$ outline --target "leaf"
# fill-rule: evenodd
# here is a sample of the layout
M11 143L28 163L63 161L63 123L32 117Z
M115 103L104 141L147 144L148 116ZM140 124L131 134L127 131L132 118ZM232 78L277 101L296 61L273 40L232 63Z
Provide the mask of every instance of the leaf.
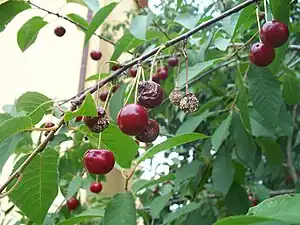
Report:
M284 154L280 146L273 140L269 139L265 137L261 137L259 138L259 142L261 145L263 154L265 155L269 164L278 166L282 165L282 164L284 160Z
M36 156L26 168L22 175L21 181L9 196L11 201L24 213L27 217L38 225L42 225L44 220L51 205L58 193L58 173L57 169L58 161L58 154L54 149L48 148L43 152ZM22 160L16 163L16 169L24 159L21 159Z
M213 147L215 151L218 151L222 144L224 140L226 140L229 134L229 130L232 118L232 114L230 112L230 115L225 119L214 133L211 138L212 147Z
M1 124L7 120L12 118L12 116L10 114L6 113L2 114L0 114L0 124Z
M39 31L48 23L44 21L42 17L36 16L27 21L19 30L17 36L18 45L22 51L23 52L34 43L37 37L39 32Z
M233 36L235 36L238 30L242 30L241 31L249 29L250 25L251 27L256 18L255 9L255 5L249 5L249 6L244 8L241 12L237 22ZM249 22L249 26L246 22L246 21Z
M299 224L300 218L299 210L298 210L300 206L300 196L299 194L295 194L293 195L283 195L274 197L266 200L261 203L255 207L250 208L250 209L247 215L256 216L262 216L270 218L275 220L279 220L285 222L289 224Z
M275 139L276 137L275 132L276 126L270 122L267 121L253 109L251 109L250 112L250 116L251 116L250 120L252 129L252 134L257 137L262 136L266 136L271 137Z
M27 92L20 97L19 97L16 103L16 108L18 111L22 111L22 110L26 112L28 117L30 117L34 125L35 124L36 124L41 121L41 120L48 110L50 110L53 105L53 100L42 94L37 92Z
M232 215L244 214L248 211L249 207L249 202L248 195L244 188L243 188L238 184L235 182L234 181L228 192L225 198L225 206L229 214Z
M141 163L143 161L148 158L150 158L156 154L156 153L181 145L194 141L195 141L206 138L208 137L204 135L197 133L190 133L188 134L184 134L168 139L165 141L147 150L142 156L137 159L137 164Z
M168 181L173 180L175 179L175 175L170 173L170 174L167 175L159 178L160 179L154 180L138 180L133 183L131 189L133 193L135 193L139 191L144 188L150 187L158 184L161 183Z
M290 1L288 0L270 0L270 3L272 12L274 19L278 20L286 24L287 25L289 25L290 11Z
M212 176L212 180L214 189L220 192L225 196L227 193L232 184L234 177L235 170L231 157L231 152L227 151L224 150L226 149L222 149L216 157L216 158L213 163Z
M76 216L58 223L55 225L71 225L78 224L82 222L89 221L96 218L100 218L104 217L104 210L102 209L92 209L94 210L89 210L82 213Z
M128 31L125 31L124 35L120 38L118 42L116 43L115 48L110 60L113 61L119 60L118 59L122 53L130 50L135 48L140 45L144 43L144 41L136 38Z
M249 88L249 93L252 100L253 105L256 111L266 120L271 122L278 121L279 112L282 104L280 84L276 79L276 77L272 75L268 69L264 68L259 68L251 64L248 74Z
M150 24L152 20L153 15L151 14L147 15L141 15L137 16L131 21L130 30L131 34L137 38L141 40L146 40L146 35L147 29Z
M293 146L293 148L299 145L300 143L300 130L299 130L296 136L296 138L295 142Z
M72 179L72 180L69 184L67 194L67 199L68 199L74 196L78 191L81 186L82 182L82 180L83 180L81 176L76 176L76 177Z
M269 218L254 216L248 216L242 215L244 216L234 216L222 219L213 224L216 225L268 225L266 224L270 225L274 224L275 225L284 225L282 224L277 224L278 221L273 220ZM269 224L264 222L272 222Z
M121 84L119 88L114 94L111 98L109 102L109 110L110 118L112 121L116 121L117 116L120 110L123 106L124 102L123 102L125 94L126 88L126 84Z
M199 21L201 17L201 15L197 14L199 15L193 15L186 13L182 14L181 14L177 16L176 17L174 21L180 24L184 27L188 29L191 29L195 27Z
M15 134L26 130L27 129L32 128L33 126L30 118L25 116L26 117L18 117L7 120L0 125L0 142L1 142L6 139Z
M176 9L176 11L181 7L183 0L177 0Z
M67 17L71 19L74 22L80 25L84 28L87 29L89 25L87 20L80 16L76 14L70 13L72 14L68 14Z
M67 3L75 3L79 4L83 6L86 6L87 8L87 6L84 0L66 0Z
M166 195L159 196L153 199L150 205L150 213L153 218L158 218L160 213L169 201L169 200L172 195L172 193L168 193L170 194L164 194Z
M2 32L5 28L6 26L16 15L25 10L31 8L30 5L25 2L21 1L8 1L0 5L0 32Z
M16 134L6 139L0 143L0 171L1 171L3 166L7 161L10 156L14 151L17 147L19 143L23 137L21 134Z
M87 77L85 81L94 81L94 80L98 81L99 79L99 74L94 74L94 75ZM110 74L106 73L102 73L100 76L101 80L102 79L108 76Z
M136 209L133 196L131 192L124 192L126 193L122 193L116 194L108 205L105 211L103 225L136 225Z
M79 116L88 116L95 117L98 115L96 107L96 105L93 98L90 93L87 93L87 94L83 102L79 108L73 112L69 111L65 113L65 118L64 116L65 121L69 121Z
M193 177L196 176L200 169L203 164L203 163L197 160L195 160L190 163L185 164L181 167L177 169L176 170L176 175L175 184L178 185L184 181Z
M294 76L287 74L286 74L284 78L283 87L283 97L285 101L289 104L295 104L299 103L300 99L300 95L299 91L300 87L300 81Z
M182 123L179 127L176 133L176 135L180 135L181 134L194 132L197 127L210 116L214 114L214 112L210 112L206 111L205 112L198 116L196 116L188 117L187 120Z
M86 32L85 41L85 45L86 45L94 33L100 26L108 16L115 7L118 4L114 2L102 8L94 15L93 19L90 24L87 31Z

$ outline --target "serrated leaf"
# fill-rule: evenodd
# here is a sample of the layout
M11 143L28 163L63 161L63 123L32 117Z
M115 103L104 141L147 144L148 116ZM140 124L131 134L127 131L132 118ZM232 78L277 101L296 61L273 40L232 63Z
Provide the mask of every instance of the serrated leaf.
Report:
M113 2L106 6L102 8L94 15L93 19L90 24L87 31L86 32L85 41L85 45L86 45L94 33L100 26L112 11L115 7L118 4Z
M79 116L88 116L95 117L98 115L96 105L93 98L89 92L85 97L84 101L78 109L72 112L70 111L66 112L64 117L65 121L69 121Z
M158 217L160 213L166 205L167 204L169 200L172 195L172 193L170 193L160 196L157 197L153 199L150 205L150 213L153 218L158 218Z
M0 125L7 120L11 119L12 118L10 114L6 113L2 114L0 114Z
M20 182L14 190L9 194L10 199L27 217L38 225L42 225L44 220L51 205L58 193L58 173L57 169L58 161L58 154L54 149L47 148L44 152L37 155L26 168L22 174L22 177ZM15 168L17 168L24 159L22 159L17 163Z
M18 45L22 51L23 52L35 42L39 32L47 23L48 25L48 23L44 21L42 17L36 16L27 21L19 30L17 36Z
M300 81L294 76L287 74L286 74L284 78L283 87L283 97L285 101L289 104L296 104L300 102L300 91L299 93L300 85Z
M127 193L122 193L116 194L108 205L105 211L103 223L103 225L136 225L136 209L133 196L131 192L125 192Z
M102 218L104 217L104 210L102 209L92 209L94 210L89 210L82 213L76 216L63 221L56 224L57 225L71 225L78 224L82 222L89 221L93 219Z
M116 121L117 116L121 108L122 108L124 103L124 99L126 88L127 87L126 84L121 84L117 91L114 93L109 102L109 110L110 118L112 121Z
M16 15L25 10L31 8L30 5L25 2L21 1L8 1L0 5L0 32L2 32L5 28L5 27Z
M271 74L269 70L265 68L261 68L251 65L248 73L249 89L249 93L254 107L257 112L266 120L275 123L277 122L282 102L280 85L279 81L277 81L275 76Z
M181 167L176 169L176 175L175 184L178 185L184 181L193 177L196 176L200 169L203 164L203 163L197 160L195 160L190 163L185 164Z
M253 136L259 137L260 136L266 136L271 137L275 139L276 137L275 132L276 126L270 122L266 121L261 115L252 108L250 111L250 116L251 116L250 120L252 131Z
M195 27L199 21L201 17L201 15L200 14L196 15L192 15L188 13L183 13L185 14L181 14L177 16L176 17L174 21L178 23L184 27L188 29L191 29Z
M69 184L67 194L67 199L68 199L74 196L78 191L81 186L82 182L82 177L80 176L76 176L76 177L72 179L72 180Z
M284 158L284 154L281 148L274 140L264 137L260 137L259 140L259 142L262 148L262 152L266 157L269 164L279 166L283 163L285 156Z
M36 124L41 121L42 118L53 105L53 100L42 94L37 92L27 92L20 97L19 97L16 103L16 108L18 111L22 111L22 110L26 112L28 117L31 118L33 124Z
M132 21L131 20L130 30L131 34L137 38L141 40L146 40L146 35L147 29L150 24L152 20L153 15L151 14L147 15L141 15L134 17Z
M222 219L213 224L216 225L273 225L284 225L277 221L273 220L269 218L254 216L248 216L242 215L244 216L234 216Z
M206 138L207 138L207 136L199 133L190 133L188 134L183 134L169 139L151 148L144 153L141 157L137 159L137 162L138 164L145 160L145 159L150 158L156 154L156 153L181 145L194 141L200 140Z
M222 144L227 138L229 134L229 130L232 118L232 114L230 112L230 114L221 124L214 133L211 138L212 147L213 147L215 151L218 151Z
M229 214L229 215L233 215L244 214L248 211L249 207L249 202L248 195L245 189L235 182L233 182L225 198L225 206Z
M71 13L73 14L68 14L67 17L69 18L74 22L80 25L86 29L87 29L89 25L87 20L76 14L75 14Z

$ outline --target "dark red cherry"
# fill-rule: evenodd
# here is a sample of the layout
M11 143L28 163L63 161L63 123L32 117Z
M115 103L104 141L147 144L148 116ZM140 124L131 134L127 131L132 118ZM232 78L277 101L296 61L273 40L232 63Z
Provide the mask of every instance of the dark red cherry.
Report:
M93 60L97 61L101 59L102 55L103 54L99 51L94 50L94 51L91 52L90 55Z
M65 36L64 35L66 32L65 28L61 26L57 27L56 27L54 31L55 35L59 37Z
M99 107L97 108L98 116L96 117L84 116L83 120L86 126L93 132L99 133L106 129L108 127L109 123L109 121L103 108Z
M258 204L258 200L254 197L252 196L248 196L250 203L251 207L253 207L257 205Z
M158 67L157 74L160 78L162 80L163 80L167 79L168 75L168 71L167 67L160 67L159 69Z
M249 57L252 63L260 67L269 66L267 65L271 64L275 57L275 52L274 48L267 45L263 43L259 43L255 43L251 48L249 56Z
M150 119L149 118L148 123L147 127L144 130L144 132L137 136L136 135L136 139L142 142L146 143L153 142L158 136L160 131L158 123L154 120Z
M137 135L143 132L146 127L147 127L148 121L148 113L146 109L142 106L137 104L131 104L124 106L119 112L117 118L117 123L119 127L122 131L128 135Z
M164 92L162 87L158 84L152 81L142 81L144 82L140 82L138 86L138 104L139 104L149 109L154 108L158 106L162 103L164 96Z
M44 124L45 129L46 128L50 128L55 126L55 124L51 122L48 122Z
M115 93L120 87L120 85L119 84L115 85L112 89L112 92Z
M84 156L84 163L85 167L89 173L96 174L101 174L103 175L108 173L114 168L115 160L114 154L108 150L104 149L91 149L87 151L86 152Z
M289 37L289 31L287 25L284 24L284 23L274 20L273 21L269 21L264 24L261 30L260 35L262 42L274 48L280 47L286 43Z
M68 201L67 199L67 204L66 202L68 209L71 210L69 211L74 210L78 207L79 203L79 201L75 198L74 197L70 198Z
M154 76L153 74L152 81L158 84L160 84L160 80L161 80L159 75L157 74L155 74Z
M178 57L174 56L172 58L171 56L168 60L168 64L170 67L174 67L178 66L179 61Z
M101 101L105 102L106 101L108 96L108 92L107 91L103 91L105 92L100 93L99 97Z
M113 64L111 68L112 71L115 71L121 68L123 66L120 64Z
M129 71L132 77L136 77L137 73L137 67L136 66L132 66L134 67L130 68L130 71Z
M83 117L84 116L78 116L77 118L76 116L75 122L79 122L82 121Z
M102 190L102 186L101 182L93 182L90 186L90 191L93 193L100 193Z

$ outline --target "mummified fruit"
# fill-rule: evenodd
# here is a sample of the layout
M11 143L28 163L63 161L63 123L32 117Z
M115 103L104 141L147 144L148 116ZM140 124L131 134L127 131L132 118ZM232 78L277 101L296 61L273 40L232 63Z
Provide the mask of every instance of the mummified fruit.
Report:
M138 86L138 104L139 104L149 109L154 108L158 106L162 103L164 96L164 92L162 87L158 84L152 81L142 81L144 82L140 82Z
M148 120L148 124L147 126L141 134L137 136L136 137L137 140L146 143L153 142L158 137L160 129L159 128L159 124L154 120L150 119Z
M180 102L180 108L183 112L188 113L194 112L198 109L199 105L199 102L195 95L193 93L189 93L185 95Z
M88 126L91 131L94 132L99 133L106 129L108 127L109 123L109 121L103 108L99 107L97 108L98 116L96 117L84 116L83 120L86 126Z
M180 102L184 95L184 94L178 87L176 88L171 92L169 96L170 102L174 105L179 106L180 104Z
M85 167L89 173L96 174L106 174L110 172L113 168L115 163L115 158L113 153L108 150L104 149L91 149L87 151L86 152L83 159Z

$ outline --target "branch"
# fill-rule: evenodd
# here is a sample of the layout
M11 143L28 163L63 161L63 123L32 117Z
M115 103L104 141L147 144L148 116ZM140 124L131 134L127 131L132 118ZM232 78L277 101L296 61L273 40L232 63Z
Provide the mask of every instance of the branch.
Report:
M269 193L271 197L279 195L288 194L292 194L296 192L296 190L294 189L283 189L281 190L269 191Z

